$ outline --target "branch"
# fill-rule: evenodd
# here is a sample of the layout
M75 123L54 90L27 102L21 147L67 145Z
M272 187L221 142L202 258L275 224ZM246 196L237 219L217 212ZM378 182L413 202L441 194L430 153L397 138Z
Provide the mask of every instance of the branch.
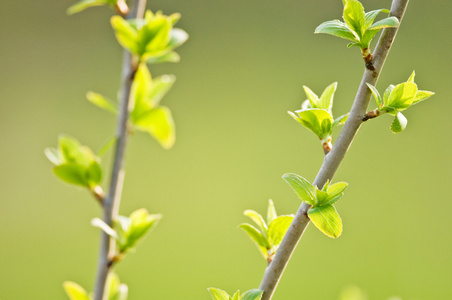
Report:
M397 32L398 28L385 28L382 33L373 55L374 63L374 70L370 70L366 68L352 107L349 117L335 144L330 152L325 156L324 161L313 183L315 186L322 187L329 178L330 182L343 159L363 121L371 96L371 92L365 83L369 83L375 86ZM310 221L307 212L311 206L303 202L296 214L294 219L281 244L272 262L267 268L259 289L265 291L261 300L271 300L281 276L303 233ZM396 17L401 21L406 10L409 0L393 0L390 14Z
M126 50L124 54L121 84L121 90L119 98L119 112L117 121L115 153L108 195L104 200L103 205L103 221L110 226L112 226L112 220L117 219L124 178L124 157L128 134L127 128L129 113L129 98L134 77L137 70L137 62L134 62L131 54ZM101 233L101 241L94 294L94 300L103 300L105 289L107 276L113 264L112 258L115 250L115 243L103 230ZM146 0L136 0L133 8L127 17L131 19L143 17L146 4Z

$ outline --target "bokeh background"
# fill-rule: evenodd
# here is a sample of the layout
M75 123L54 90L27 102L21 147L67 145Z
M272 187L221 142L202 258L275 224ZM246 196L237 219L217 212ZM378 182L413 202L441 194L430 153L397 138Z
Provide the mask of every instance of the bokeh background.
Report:
M168 13L181 12L183 17L178 26L189 32L190 40L178 50L182 58L181 63L150 66L154 75L169 73L177 75L177 83L162 102L172 109L177 127L177 143L170 151L163 150L147 135L137 134L131 139L127 153L127 171L121 213L127 214L140 207L165 215L160 224L117 269L122 281L130 286L130 299L210 299L205 288L213 286L230 291L258 288L266 263L247 236L236 227L247 220L241 213L250 207L264 214L268 199L273 199L280 214L294 213L301 203L281 177L285 172L294 172L313 180L322 162L323 154L317 138L289 117L285 111L298 109L305 98L302 85L307 85L319 94L330 83L338 80L334 111L337 116L348 111L364 71L358 48L346 49L346 41L312 32L319 23L341 17L342 1L196 0L152 0L148 7ZM65 11L74 1L2 1L0 38L0 296L2 300L49 299L66 299L62 287L63 280L73 280L92 291L98 248L99 231L90 226L90 220L101 212L87 192L59 182L42 152L45 147L56 145L58 133L68 133L96 150L114 133L115 118L86 102L84 94L90 89L114 98L118 90L122 53L113 35L108 21L113 12L105 8L94 8L73 16L66 16ZM336 299L343 286L355 284L366 290L371 299L385 299L395 294L406 300L452 300L452 198L449 193L452 167L451 150L451 18L452 1L412 1L378 84L379 90L406 80L414 68L419 87L437 92L433 99L407 110L408 125L405 132L394 136L389 129L391 118L385 116L365 123L334 179L349 182L350 187L337 206L344 222L344 232L338 240L329 239L313 226L309 226L286 271L274 299L299 299L322 300ZM390 1L363 1L366 10L390 7ZM102 164L109 170L112 155L107 155Z

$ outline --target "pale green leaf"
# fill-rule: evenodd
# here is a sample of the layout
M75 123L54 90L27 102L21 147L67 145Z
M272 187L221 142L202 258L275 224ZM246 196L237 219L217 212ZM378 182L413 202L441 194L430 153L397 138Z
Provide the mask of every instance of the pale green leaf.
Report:
M151 110L151 106L148 95L151 91L151 87L153 84L152 78L149 69L145 63L141 63L138 68L136 73L132 84L130 97L132 102L133 109L131 113L131 118L132 122L136 122L141 116Z
M154 80L150 88L150 93L146 96L148 97L152 107L158 106L162 98L166 95L173 85L176 79L175 76L171 75L162 75Z
M313 132L321 139L327 139L331 135L331 131L333 120L331 114L327 111L323 109L311 108L312 109L301 110L294 112L298 114L298 121L304 126L309 129Z
M317 207L309 209L308 215L313 224L320 230L329 237L336 238L340 236L342 232L342 221L339 215L333 205L327 205L325 206Z
M169 62L176 63L180 61L180 55L175 52L171 52L158 56L152 56L148 58L147 58L146 62L149 63L162 63Z
M378 9L380 10L376 10L365 13L365 17L364 28L367 30L372 24L379 13L382 12L389 13L389 10L385 9Z
M185 43L188 39L189 37L188 33L181 29L177 28L173 28L171 31L170 39L168 45L168 46L170 49L174 49L180 46Z
M257 289L253 289L246 292L241 296L241 300L259 300L262 298L263 292L263 291Z
M245 210L244 213L244 215L250 218L258 227L263 234L265 236L266 236L266 232L268 228L263 218L260 214L253 210Z
M71 184L80 185L78 186L88 187L87 172L87 168L79 164L73 163L66 163L54 167L54 172L59 178L67 183Z
M317 202L316 206L320 206L325 205L325 201L328 195L327 192L326 192L322 190L316 189L316 196Z
M108 235L113 238L117 240L118 236L115 230L114 230L102 220L98 218L93 218L91 221L91 225L100 229Z
M271 247L270 246L267 240L258 229L257 229L253 226L249 224L244 223L244 224L239 225L239 228L243 229L248 235L255 243L258 248L266 260L268 256L267 250Z
M102 180L102 170L100 165L97 161L93 161L88 167L86 171L88 173L86 173L88 185L91 187L93 187L100 184Z
M148 132L152 136L160 143L163 148L167 149L171 148L174 144L175 140L175 127L173 119L170 111L167 107L161 106L149 111L141 115L139 119L135 121L135 126L140 130Z
M339 125L343 125L347 121L349 114L348 112L347 114L345 114L335 119L332 125L333 128Z
M58 150L60 154L61 161L64 163L65 162L71 163L80 162L83 158L79 150L81 146L79 142L76 139L66 135L60 135L58 140L59 144Z
M273 220L277 218L277 215L275 207L274 202L270 199L268 203L267 216L267 224L270 224Z
M429 98L435 94L435 93L430 91L418 90L412 104L413 105L428 99Z
M228 293L220 289L214 288L208 288L209 293L210 292L212 299L213 300L230 300L230 297Z
M343 18L348 27L354 31L360 38L364 32L365 18L364 8L360 2L356 0L347 0L344 9L343 14Z
M371 91L376 101L378 109L379 108L381 108L383 104L383 98L382 100L381 96L375 86L372 85L368 83L366 83L369 88Z
M312 108L320 108L318 107L320 99L319 98L309 87L305 86L303 86L303 88L310 102Z
M318 109L319 108L327 110L330 114L332 114L332 110L334 94L336 90L337 86L337 82L334 82L326 88L320 97L319 105Z
M120 16L113 16L111 19L111 24L115 32L115 35L118 41L121 45L123 47L132 53L139 54L139 48L137 44L137 40L138 34L136 29L128 22Z
M129 227L126 233L127 237L125 242L120 247L120 252L125 252L134 247L139 240L148 232L157 225L157 224L162 217L160 214L150 215L146 209L138 209L131 214L129 218L130 222Z
M48 159L55 165L59 165L63 163L58 150L54 148L46 148L44 151L45 154Z
M103 5L108 4L108 2L104 0L83 0L74 4L67 9L67 14L71 15L82 11L90 7L98 6L102 6Z
M394 119L394 120L391 126L391 131L394 133L398 133L402 131L406 128L407 124L407 120L405 116L402 113L398 112Z
M292 222L294 217L293 215L282 215L284 216L280 216L275 219L269 224L267 233L268 237L269 244L272 246L276 246L277 248L281 242Z
M300 199L305 202L309 204L314 206L317 204L315 191L316 191L315 187L308 181L304 178L296 174L290 173L286 173L288 174L284 174L282 178L290 185Z
M113 136L107 140L102 146L99 150L98 152L98 156L102 156L110 149L116 144L117 138L116 136Z
M409 82L405 82L395 86L391 93L387 102L385 105L386 106L396 109L397 111L401 111L408 108L413 102L415 96L417 92L417 84Z
M386 105L384 104L388 103L390 94L391 94L395 86L391 84L392 85L389 85L387 89L385 91L383 97L383 104Z
M413 71L407 81L408 82L414 83L415 73L415 71Z
M335 36L352 41L353 42L359 42L359 40L357 36L348 28L346 24L338 20L331 20L333 21L328 21L324 22L318 26L315 30L315 34L322 33L329 34Z
M339 182L332 185L327 189L327 193L328 195L325 200L324 204L333 204L339 200L342 196L345 190L348 186L348 183L344 182Z
M89 91L86 95L87 100L93 104L97 106L114 114L117 114L118 111L116 106L113 104L106 98L103 95Z
M88 294L81 286L74 282L68 281L67 281L62 284L66 293L70 300L90 300Z
M240 291L239 290L232 296L232 300L240 300Z
M392 27L390 28L398 27L400 23L398 19L395 17L390 17L383 19L371 25L368 29L369 30L374 30L386 28Z

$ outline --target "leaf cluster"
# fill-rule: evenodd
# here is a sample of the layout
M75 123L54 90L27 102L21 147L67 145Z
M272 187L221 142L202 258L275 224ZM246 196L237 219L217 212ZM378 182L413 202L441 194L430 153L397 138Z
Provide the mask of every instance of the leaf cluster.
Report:
M127 300L128 296L128 288L126 284L120 282L119 277L113 271L108 275L106 284L108 291L107 300ZM65 291L70 300L92 300L93 298L92 293L88 294L86 290L78 284L70 281L66 281L63 285Z
M156 226L158 221L163 217L159 214L150 215L147 210L142 208L132 212L129 217L123 216L118 216L118 219L113 221L113 226L111 227L102 220L98 218L94 218L92 221L92 225L101 229L102 230L116 241L117 246L115 258L117 260L121 260L125 254L134 250L137 242L143 238L146 233Z
M382 97L376 88L372 85L368 83L367 84L375 99L377 104L377 110L381 113L389 113L395 117L390 129L395 133L403 131L406 127L407 123L407 119L401 112L412 106L429 98L434 95L434 92L423 90L418 90L417 84L414 82L415 72L413 71L408 80L395 86L391 85L386 89Z
M100 164L100 158L95 155L91 149L86 146L81 145L76 139L66 135L60 135L58 142L58 148L45 148L45 154L47 157L55 166L53 169L55 174L62 180L68 183L80 186L93 190L97 188L100 184L102 179L102 170Z
M294 119L317 135L322 141L328 141L331 137L333 130L336 126L344 124L347 119L348 114L343 115L334 120L332 112L334 94L337 87L337 82L334 82L324 90L319 98L308 86L303 86L308 99L302 103L302 109L294 112L288 112Z
M131 53L137 56L140 62L156 63L165 62L178 62L180 59L179 55L173 50L181 45L188 39L188 35L184 30L173 27L180 18L180 14L176 13L169 16L164 15L159 11L155 14L148 10L145 15L145 19L138 19L126 20L120 16L113 16L111 19L111 24L115 32L116 38L121 45Z
M261 253L268 262L270 262L277 251L281 242L291 223L294 217L293 215L285 215L277 216L276 210L273 201L269 200L267 212L267 220L265 221L262 215L252 210L247 210L243 213L255 223L255 226L245 223L238 226L245 231L257 246Z
M391 27L399 27L399 20L395 17L388 17L374 23L376 17L377 17L380 12L389 13L389 10L385 9L379 9L365 13L363 6L358 0L344 0L343 20L346 22L338 20L327 21L321 24L315 29L315 33L323 33L332 35L351 41L348 45L348 47L357 46L363 50L368 48L373 38L381 29Z
M226 292L223 290L215 288L208 288L209 293L211 294L212 300L260 300L262 296L263 292L263 291L255 289L250 290L242 294L241 295L239 290L232 296L231 296Z
M312 206L308 211L308 215L309 217L316 227L329 237L335 238L339 237L342 232L342 221L333 204L339 200L343 196L344 192L348 185L346 182L340 182L330 185L328 181L321 190L319 189L304 178L296 174L288 173L283 175L283 179L290 185L300 199Z

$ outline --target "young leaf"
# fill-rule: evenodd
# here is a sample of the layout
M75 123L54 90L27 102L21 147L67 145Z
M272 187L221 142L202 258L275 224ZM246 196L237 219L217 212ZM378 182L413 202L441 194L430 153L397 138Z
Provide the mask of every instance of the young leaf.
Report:
M435 94L435 93L430 91L418 90L412 104L413 105L428 99L429 98Z
M380 10L376 10L365 13L364 29L365 27L366 31L372 24L379 13L382 12L389 13L389 10L383 9L378 9Z
M325 201L326 204L332 204L336 202L343 194L343 193L348 186L348 183L344 182L339 182L332 185L327 189L327 193L328 195Z
M316 28L314 33L318 34L319 33L323 33L328 34L342 38L353 42L358 43L359 41L358 37L347 27L347 25L342 22L338 20L331 20L333 21L328 21L324 22L321 24Z
M93 161L88 167L86 171L87 181L89 186L92 187L100 184L102 179L102 170L98 162L97 161Z
M413 71L407 81L408 82L414 83L415 73L415 71Z
M92 92L88 92L86 95L87 100L93 104L97 106L114 114L117 114L117 107L114 105L106 98L100 94Z
M228 293L220 289L214 288L208 288L208 290L210 293L212 297L212 300L230 300L230 297Z
M128 289L127 285L121 283L117 274L113 272L112 272L108 275L107 279L108 295L108 300L126 300L128 295Z
M391 92L387 101L384 106L387 106L396 109L397 111L401 111L407 109L413 102L415 96L417 92L417 87L415 83L408 82L404 82L395 86Z
M395 17L389 17L384 19L383 19L375 23L368 28L368 30L374 30L391 27L398 27L400 24L399 20Z
M304 178L296 174L288 173L284 174L282 178L290 185L300 199L305 202L311 205L315 206L317 203L315 191L316 190L314 186Z
M167 149L171 148L174 144L175 140L175 127L173 119L170 111L167 107L161 106L149 111L141 115L139 119L135 121L135 126L139 129L147 132L152 136L160 143L163 148Z
M266 236L266 232L268 228L263 218L260 214L253 210L246 210L244 213L244 215L250 218L258 227L262 233Z
M173 85L176 79L175 76L171 75L162 75L154 80L150 89L150 91L148 95L147 96L149 99L152 107L158 106L162 98L166 95Z
M176 63L180 61L180 55L175 52L169 52L169 53L159 56L156 57L152 57L148 58L146 62L149 63L162 63L169 62Z
M56 176L67 183L73 184L85 187L88 187L88 181L86 177L86 167L79 164L73 163L69 163L56 166L53 169Z
M274 202L270 199L268 203L267 218L267 224L270 224L273 220L277 218L277 215L276 210L274 204Z
M90 300L88 294L81 286L74 282L68 281L67 281L62 284L66 293L70 300Z
M365 21L365 16L364 9L362 5L359 1L355 0L347 0L344 8L343 17L344 20L350 29L351 28L360 38L363 34L365 29L364 27Z
M321 139L326 139L330 136L333 120L329 112L323 109L311 108L311 109L295 111L298 115L298 121L304 126L309 129L313 132Z
M188 39L189 37L188 33L183 30L179 28L173 28L171 31L171 35L170 40L168 46L171 49L177 48L178 47L185 43Z
M58 150L54 148L46 148L44 151L45 154L48 159L55 165L59 165L63 163Z
M115 32L115 35L118 41L121 45L123 47L132 53L138 54L140 49L137 44L137 40L138 34L137 30L128 22L120 16L113 16L111 19L111 24Z
M395 117L393 122L391 126L391 131L394 133L398 133L402 131L406 128L407 123L407 119L406 118L402 113L398 112Z
M241 296L241 300L259 300L262 298L263 292L263 291L255 289L253 289L246 292Z
M259 249L264 258L267 259L268 255L267 249L271 248L267 240L258 229L257 229L249 224L244 223L244 224L239 225L239 228L243 229L248 235L255 243Z
M337 82L334 82L325 89L320 98L319 105L318 109L319 108L325 109L326 110L331 114L332 114L332 110L334 94L336 90L337 86Z
M102 220L98 218L95 218L91 220L91 225L100 229L106 233L106 234L115 239L118 239L118 236L116 232L108 225Z
M240 300L240 291L239 290L232 296L232 300Z
M307 96L312 108L318 108L319 101L320 101L318 97L309 87L305 86L303 86L303 88Z
M378 91L375 86L372 85L368 83L366 83L369 88L371 91L376 101L378 109L379 108L381 108L383 104L383 100L380 95Z
M339 215L333 205L327 205L325 206L317 207L309 209L308 214L310 219L316 227L329 237L336 238L340 236L342 232L342 221Z
M335 119L332 125L332 128L336 127L336 126L345 124L346 120L347 121L349 114L348 112L347 114L345 114Z
M275 246L279 246L289 227L294 217L293 215L285 215L281 216L280 216L275 219L269 224L267 233L269 244Z
M106 5L108 2L104 0L83 0L74 4L67 9L67 14L70 15L80 12L90 7Z

